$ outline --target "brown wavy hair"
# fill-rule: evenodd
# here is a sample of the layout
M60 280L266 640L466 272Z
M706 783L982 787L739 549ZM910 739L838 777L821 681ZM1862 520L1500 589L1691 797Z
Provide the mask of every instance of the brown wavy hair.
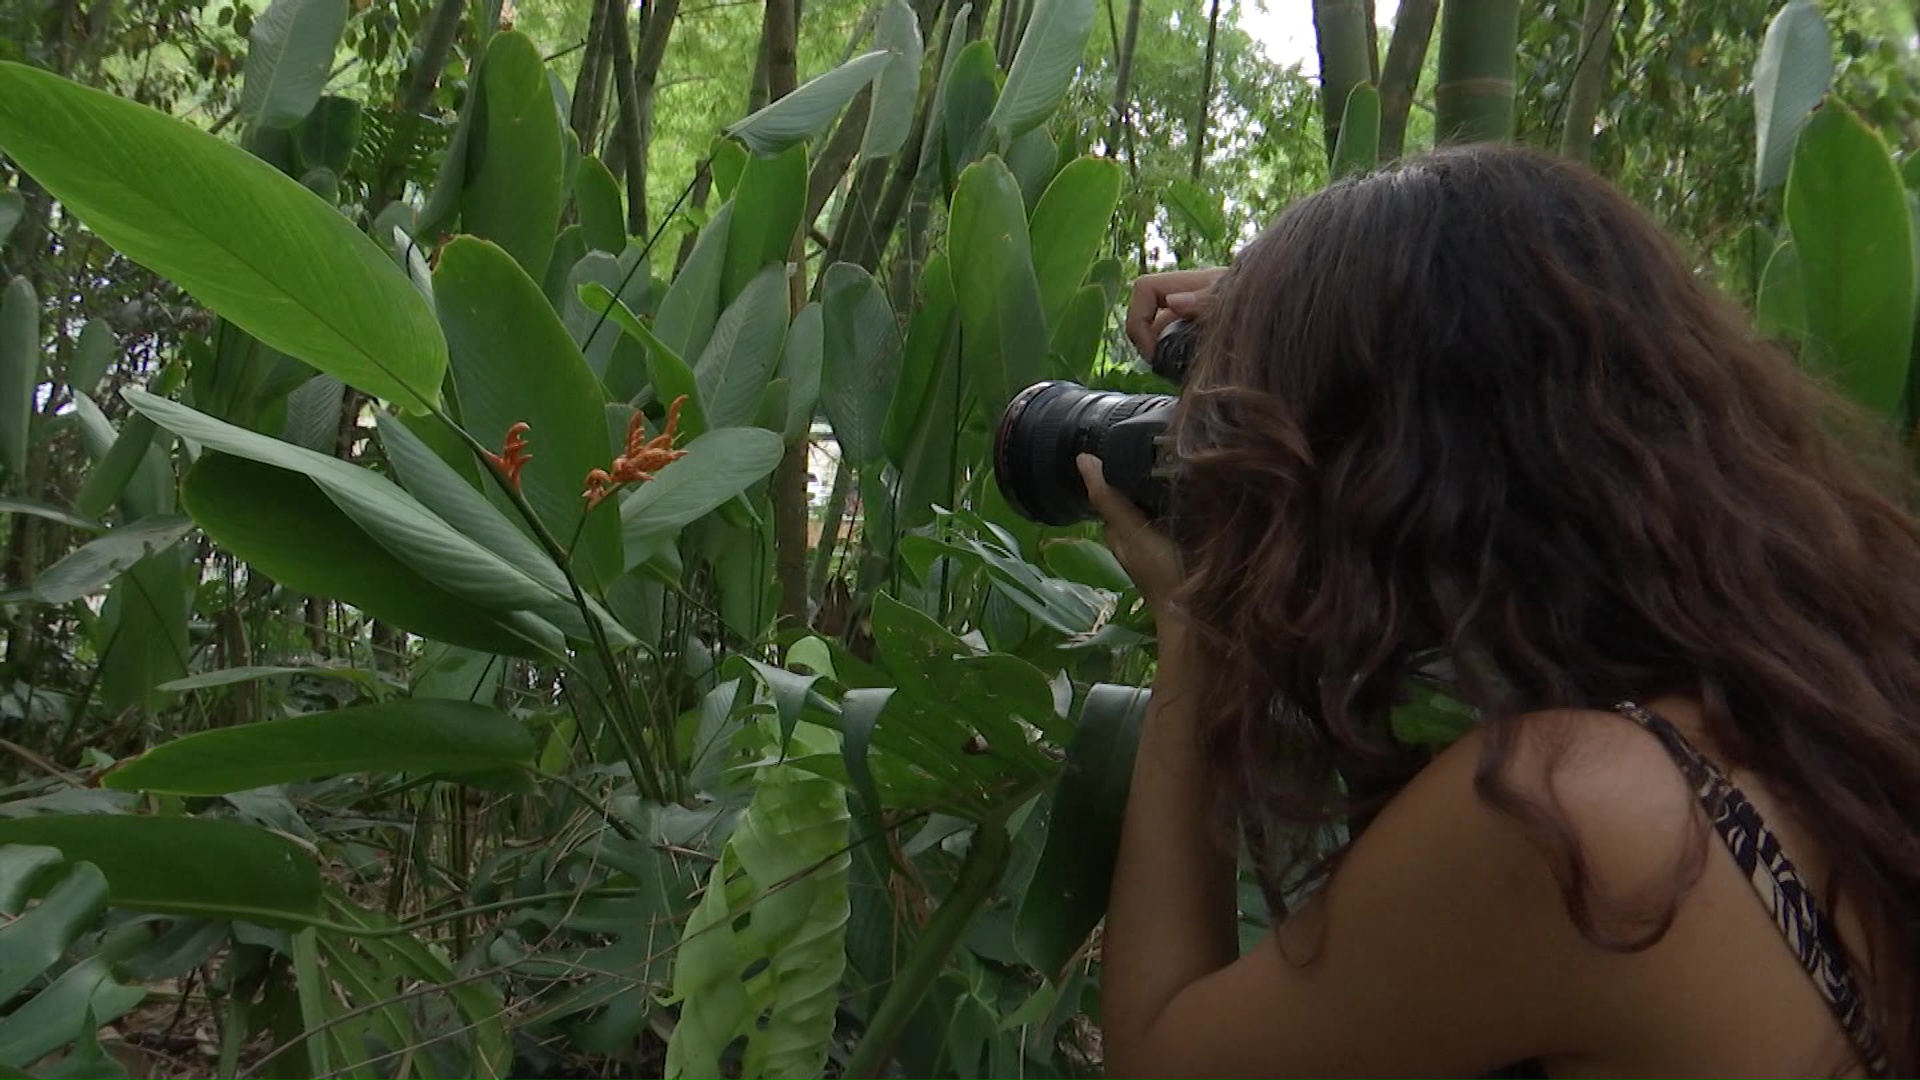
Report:
M1392 737L1388 717L1424 664L1451 665L1454 692L1489 727L1476 790L1544 837L1574 919L1596 944L1634 950L1659 939L1701 863L1699 842L1652 931L1624 939L1603 931L1572 829L1554 807L1523 798L1505 776L1523 713L1683 695L1697 698L1725 764L1759 773L1800 813L1833 865L1830 895L1861 903L1884 964L1853 963L1872 984L1896 1076L1920 1068L1919 1026L1886 1022L1920 993L1920 529L1908 511L1907 466L1875 448L1885 426L1849 406L1754 331L1745 312L1693 272L1680 247L1638 209L1581 166L1522 149L1450 148L1337 184L1297 204L1241 253L1215 290L1174 432L1182 470L1171 521L1191 574L1181 602L1224 670L1209 686L1202 737L1239 821L1257 834L1276 825L1369 815L1427 760Z

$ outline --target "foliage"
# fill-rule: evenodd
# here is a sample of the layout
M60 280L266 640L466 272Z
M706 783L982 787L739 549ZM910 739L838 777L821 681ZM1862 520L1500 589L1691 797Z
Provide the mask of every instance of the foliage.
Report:
M768 42L760 4L687 7L641 102L644 27L585 4L131 1L113 18L48 4L0 47L0 261L0 452L9 535L1 747L10 755L0 817L0 1067L48 1076L141 1072L133 1043L95 1035L158 994L219 1019L207 1074L557 1076L588 1066L653 1075L1094 1075L1098 939L1154 644L1137 594L1088 527L1041 528L1014 515L993 480L991 441L1004 402L1042 377L1145 389L1116 328L1128 268L1218 262L1295 197L1378 163L1381 93L1360 79L1333 131L1311 78L1267 60L1229 6L1210 21L1166 0L1140 0L1131 56L1112 5L808 1L793 42ZM1913 199L1887 142L1906 143L1911 65L1877 7L1790 5L1762 63L1757 0L1674 6L1627 0L1600 120L1597 163L1694 241L1813 368L1907 430L1914 313ZM1455 56L1516 57L1524 92L1508 102L1520 138L1548 143L1578 32L1578 5L1549 2ZM1468 719L1431 687L1395 719L1407 742L1443 745ZM1415 147L1433 140L1434 71L1416 88ZM1743 89L1758 64L1764 146Z

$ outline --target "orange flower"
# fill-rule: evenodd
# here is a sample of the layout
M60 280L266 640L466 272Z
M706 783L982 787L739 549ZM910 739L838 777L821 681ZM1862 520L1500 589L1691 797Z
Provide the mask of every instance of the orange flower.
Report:
M651 439L646 439L643 414L636 410L630 421L624 452L613 460L611 470L594 469L587 474L583 494L590 512L622 485L649 481L658 470L684 456L686 451L673 448L680 412L687 399L686 395L681 395L670 404L666 425L661 434Z
M517 422L508 429L499 455L483 451L484 455L492 466L503 475L516 492L521 488L521 473L526 463L531 460L531 455L526 453L527 443L525 436L531 426L526 422Z

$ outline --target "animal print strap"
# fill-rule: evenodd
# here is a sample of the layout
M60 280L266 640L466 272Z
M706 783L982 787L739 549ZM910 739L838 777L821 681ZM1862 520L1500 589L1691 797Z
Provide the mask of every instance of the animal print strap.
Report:
M1886 1076L1888 1063L1880 1032L1861 997L1851 969L1818 902L1750 801L1716 766L1702 757L1668 720L1631 701L1616 704L1616 711L1639 724L1660 740L1689 781L1712 824L1853 1043L1870 1076Z

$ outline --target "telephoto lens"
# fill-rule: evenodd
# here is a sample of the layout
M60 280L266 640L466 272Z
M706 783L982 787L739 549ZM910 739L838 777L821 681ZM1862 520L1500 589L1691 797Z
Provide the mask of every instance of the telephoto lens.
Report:
M1174 396L1096 391L1068 381L1047 381L1030 386L1015 397L1003 413L994 443L994 467L999 488L1017 514L1042 524L1065 525L1096 518L1075 462L1080 453L1101 458L1107 484L1131 498L1150 518L1160 518L1168 509L1172 471L1165 449L1166 435L1177 401ZM1186 320L1175 320L1161 331L1148 363L1157 374L1177 384L1185 381L1198 339L1197 328Z

